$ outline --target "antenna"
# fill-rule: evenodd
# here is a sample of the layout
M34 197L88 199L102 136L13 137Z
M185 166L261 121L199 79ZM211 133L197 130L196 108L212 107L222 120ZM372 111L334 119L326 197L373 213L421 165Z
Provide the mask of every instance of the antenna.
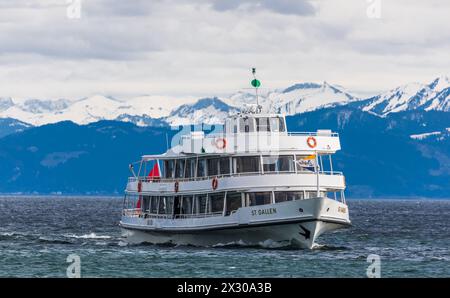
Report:
M258 88L261 86L261 82L256 78L256 68L252 68L252 74L254 79L251 81L251 85L255 88L256 99L257 105L257 111L259 111L261 110L261 106L259 104L258 92Z

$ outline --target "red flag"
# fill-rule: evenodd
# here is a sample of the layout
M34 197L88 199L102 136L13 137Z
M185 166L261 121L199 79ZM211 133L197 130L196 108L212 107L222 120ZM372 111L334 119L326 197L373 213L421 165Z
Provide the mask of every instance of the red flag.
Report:
M159 164L160 163L156 162L153 168L150 172L148 176L148 177L155 178L160 178Z

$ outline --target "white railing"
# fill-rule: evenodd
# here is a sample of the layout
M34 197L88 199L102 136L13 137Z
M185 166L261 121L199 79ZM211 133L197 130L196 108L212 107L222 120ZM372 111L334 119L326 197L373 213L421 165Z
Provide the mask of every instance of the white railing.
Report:
M298 174L312 174L316 175L317 173L313 171L267 171L263 173L261 172L247 172L243 173L223 174L209 176L186 178L157 178L144 176L138 177L129 177L128 180L129 183L139 181L143 182L160 183L169 183L177 181L180 182L188 182L210 180L216 178L226 178L233 177L250 176L263 175L267 175ZM336 171L319 171L319 175L335 175L342 176L344 172Z
M288 132L288 136L321 136L338 137L339 135L339 134L334 132Z
M218 212L202 213L196 214L179 214L175 215L169 214L159 214L151 213L143 211L140 209L132 208L134 209L123 209L123 215L129 217L136 217L152 219L177 219L200 218L204 218L209 217L222 216L223 212L222 211Z
M207 138L219 138L228 137L236 135L241 136L243 135L256 136L259 134L266 135L271 134L275 134L291 136L319 136L338 137L340 133L323 131L315 132L272 132L261 131L259 132L249 132L243 133L245 132L233 133L214 133L206 134L202 137L195 136L189 135L191 134L182 135L179 142L181 144L182 140L198 139Z

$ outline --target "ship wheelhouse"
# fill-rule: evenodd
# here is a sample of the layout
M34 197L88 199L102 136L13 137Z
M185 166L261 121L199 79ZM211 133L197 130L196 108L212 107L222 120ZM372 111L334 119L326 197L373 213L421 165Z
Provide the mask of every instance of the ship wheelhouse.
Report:
M294 133L288 132L285 116L277 114L240 113L227 119L223 129L206 135L202 132L195 131L182 136L177 144L165 153L160 155L144 155L138 163L139 169L128 181L124 203L124 215L145 218L183 219L194 218L203 218L219 216L228 217L236 212L239 208L274 204L323 197L327 197L345 203L345 180L343 174L333 170L332 155L340 149L339 136L328 130Z

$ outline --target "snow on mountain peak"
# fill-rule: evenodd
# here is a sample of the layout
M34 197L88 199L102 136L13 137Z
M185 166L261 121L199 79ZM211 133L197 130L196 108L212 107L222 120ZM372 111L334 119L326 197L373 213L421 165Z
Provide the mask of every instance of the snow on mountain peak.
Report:
M0 98L0 118L13 118L34 125L40 125L68 120L81 124L85 124L102 120L130 121L139 125L162 125L166 123L174 125L197 123L217 124L222 122L227 115L238 112L247 106L256 104L256 94L249 88L237 92L225 98L210 97L198 99L194 97L179 98L166 96L146 95L123 100L117 99L111 96L95 95L75 100L60 99L54 100ZM450 111L450 82L448 76L442 76L435 79L430 84L413 83L404 85L364 100L350 93L340 86L331 84L326 81L322 83L306 82L294 84L288 87L273 90L263 89L258 89L258 98L264 112L277 113L283 113L291 115L339 105L343 105L356 102L355 106L373 114L384 116L390 113L416 109L429 110Z
M449 105L450 83L448 77L444 76L441 76L432 81L430 84L412 83L401 86L371 98L365 101L365 104L362 108L363 111L369 111L378 115L384 116L390 113L416 109L433 110L449 111Z

